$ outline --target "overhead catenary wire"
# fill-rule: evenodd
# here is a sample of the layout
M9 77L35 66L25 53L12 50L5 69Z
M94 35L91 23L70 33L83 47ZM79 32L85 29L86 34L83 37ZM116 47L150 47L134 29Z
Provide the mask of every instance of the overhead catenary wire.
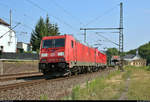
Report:
M13 27L2 35L1 37L0 35L0 39L9 32L18 26L20 23L17 24L17 25Z
M5 4L1 3L0 4L1 5L4 7L6 7L16 12L17 12L17 10L13 8L13 9L9 6ZM30 27L27 25L23 23L20 24L24 25L29 28L32 29L32 27ZM22 15L25 16L31 19L31 17L26 14ZM3 17L2 18L9 20L9 18ZM19 21L14 22L17 24L18 22Z
M63 7L55 1L54 0L50 1L59 8L65 13L68 15L81 24L84 25L81 21L80 19L73 15L69 12Z
M97 35L102 37L106 40L118 46L120 45L116 43L105 37L99 34L99 32L96 32Z
M83 26L88 26L90 24L95 22L96 21L97 21L103 17L107 14L108 14L116 8L117 8L117 7L119 4L116 5L106 11L101 15L98 16L91 20Z
M6 7L12 10L13 11L17 12L17 11L14 7L13 9L9 6L5 4L1 3L0 2L0 6ZM25 16L33 20L34 19L30 16L26 14L23 14L23 16Z
M37 4L34 2L30 0L26 0L26 1L34 6L47 13L52 17L57 20L61 22L65 25L69 27L74 30L75 30L74 27L73 27L69 24L57 17L51 14L45 9L41 7Z
M14 20L12 21L17 24L17 23L21 23L22 26L32 30L33 28L21 22ZM1 17L4 19L10 20L8 19L10 18L5 17Z
M104 15L100 16L99 16L94 19L93 20L91 23L89 22L90 23L86 25L88 25L94 22L95 21L99 20L99 19L104 16L106 15L105 14L109 13L114 9L116 8L115 7L111 8L111 9L106 11L104 14ZM45 12L47 12L47 10L43 8L36 3L35 4L33 0L25 0L31 3L33 5ZM75 17L65 9L56 2L54 1L57 6L58 4L59 8L63 8L61 9L67 14L71 16L73 16L71 17L77 20L78 18ZM66 23L67 22L62 21L62 19L59 19L59 18L52 15L50 15L59 21L63 22L63 24L64 24L73 29L74 29L71 25ZM33 29L27 25L22 23L21 25L25 25L23 26L30 29ZM108 11L108 12L107 13L107 11Z

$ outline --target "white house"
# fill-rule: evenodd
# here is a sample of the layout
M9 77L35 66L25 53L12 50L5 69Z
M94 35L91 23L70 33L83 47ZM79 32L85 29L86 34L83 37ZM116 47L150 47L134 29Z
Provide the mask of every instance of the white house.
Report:
M0 50L3 52L11 52L15 53L16 52L17 44L17 40L16 36L15 31L14 31L10 29L10 25L4 21L5 20L0 19Z
M17 42L17 52L23 52L26 51L24 52L32 51L32 46L28 43L21 42Z

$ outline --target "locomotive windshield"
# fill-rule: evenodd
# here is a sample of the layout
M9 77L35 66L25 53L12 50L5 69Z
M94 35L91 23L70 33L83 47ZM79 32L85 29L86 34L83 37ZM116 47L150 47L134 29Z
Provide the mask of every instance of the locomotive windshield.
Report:
M59 39L55 39L43 40L43 48L50 48L63 47L65 46L65 39L63 38Z

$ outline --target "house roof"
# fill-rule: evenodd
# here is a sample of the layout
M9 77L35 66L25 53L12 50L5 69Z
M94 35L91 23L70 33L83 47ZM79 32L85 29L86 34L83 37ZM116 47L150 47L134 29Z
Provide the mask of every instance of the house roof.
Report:
M11 26L9 24L0 18L0 24L6 25L7 26Z
M130 61L135 60L141 59L142 58L138 55L129 54L129 55L124 56L124 60Z
M129 55L125 55L124 58L127 59L131 59L135 57L135 55L131 54L127 54Z

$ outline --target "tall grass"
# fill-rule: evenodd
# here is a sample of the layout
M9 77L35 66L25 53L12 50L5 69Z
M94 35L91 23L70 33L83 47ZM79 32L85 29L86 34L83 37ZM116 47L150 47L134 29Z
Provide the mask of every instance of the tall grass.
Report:
M108 91L109 95L110 96L113 92L114 91L110 88L106 88L111 86L109 85L111 84L109 84L104 81L109 80L113 77L121 73L119 72L121 71L116 70L118 71L112 72L106 76L107 75L101 75L103 76L99 77L96 78L90 82L89 83L87 79L85 87L81 89L79 85L72 89L72 92L70 96L67 96L63 99L68 100L88 100L103 99L107 99L107 97L108 97L106 93L107 93L107 91L111 90L110 94ZM114 85L113 87L117 88L115 87L118 87ZM105 97L102 96L106 95L105 96ZM113 98L112 96L111 98Z
M78 99L80 95L79 90L80 92L80 86L78 84L74 89L73 87L71 98L73 100L77 100Z
M41 95L40 98L40 100L48 100L48 96L46 95Z
M126 97L129 99L138 100L150 100L150 86L149 88L150 82L150 67L142 67L126 66L124 72L120 72L119 70L114 71L116 72L111 72L107 75L104 75L100 77L98 77L93 80L89 82L88 79L85 83L85 87L81 88L79 85L72 90L72 94L66 98L63 99L70 100L114 100L118 99L121 97L122 93L127 91ZM126 84L127 81L128 80L128 84L127 82ZM129 81L128 79L130 79Z
M131 79L128 92L128 99L133 100L150 100L150 90L149 92L150 88L149 86L150 84L150 73L149 66L145 67L141 67L137 68L131 70L133 74L131 75Z

